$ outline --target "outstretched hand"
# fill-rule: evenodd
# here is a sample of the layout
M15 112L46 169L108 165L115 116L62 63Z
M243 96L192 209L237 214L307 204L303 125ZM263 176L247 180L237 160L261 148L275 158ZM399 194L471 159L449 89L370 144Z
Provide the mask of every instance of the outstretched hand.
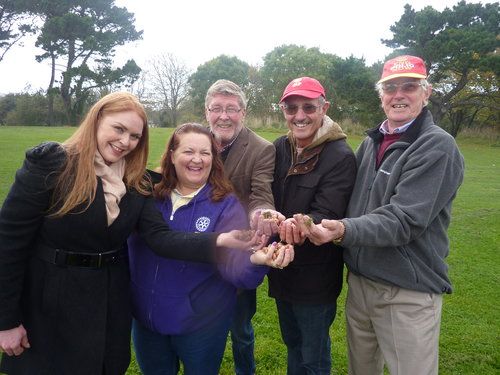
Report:
M258 250L262 248L267 242L269 240L269 236L263 235L259 235L256 231L248 230L232 230L232 231L219 234L216 241L216 246L223 247L245 250Z
M302 245L306 238L300 231L297 222L294 218L289 218L283 221L282 221L279 227L279 233L281 241L285 242L285 243Z
M250 259L253 264L266 265L270 267L277 268L281 269L287 266L293 261L294 257L294 250L293 246L294 245L274 242L269 245L258 250L255 250L251 256Z
M268 209L264 210L259 209L254 211L251 218L251 225L252 229L259 233L269 236L279 232L279 228L281 223L285 220L285 216L277 211Z
M342 232L341 231L342 227L338 220L329 220L323 219L321 224L314 224L312 220L309 216L301 214L295 214L294 217L298 225L298 229L302 235L308 238L313 244L317 245L321 245L325 243L329 242L341 236Z
M30 345L28 340L27 333L22 324L17 327L8 330L0 331L0 351L4 352L6 355L11 356L13 355L18 356L22 354L24 350L30 348Z

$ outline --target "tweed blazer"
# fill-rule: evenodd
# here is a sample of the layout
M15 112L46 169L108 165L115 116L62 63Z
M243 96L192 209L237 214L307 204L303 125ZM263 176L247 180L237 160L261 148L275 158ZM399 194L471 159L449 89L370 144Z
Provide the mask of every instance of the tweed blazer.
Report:
M249 214L257 208L268 209L274 209L274 201L271 188L273 177L275 162L275 148L273 144L258 135L248 128L244 127L233 144L224 163L224 168L226 175L232 183L236 193L242 204Z

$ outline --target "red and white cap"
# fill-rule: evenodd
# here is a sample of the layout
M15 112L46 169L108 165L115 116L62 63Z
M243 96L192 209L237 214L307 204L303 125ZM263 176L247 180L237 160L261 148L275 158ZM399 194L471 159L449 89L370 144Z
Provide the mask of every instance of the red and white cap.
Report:
M325 97L325 91L323 87L318 80L308 77L301 77L293 80L287 85L279 102L280 103L288 97L293 95L305 97L311 99L317 98L321 96Z
M377 83L381 83L399 77L423 78L427 77L426 67L424 62L421 58L413 56L408 55L404 55L392 59L387 61L384 65L381 78Z

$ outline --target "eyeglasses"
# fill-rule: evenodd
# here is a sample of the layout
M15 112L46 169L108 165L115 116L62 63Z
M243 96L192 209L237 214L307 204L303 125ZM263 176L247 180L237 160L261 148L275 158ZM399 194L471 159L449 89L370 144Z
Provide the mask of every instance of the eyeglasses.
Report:
M316 112L321 106L317 106L312 104L305 104L300 107L298 105L290 104L282 104L281 107L287 115L294 115L298 112L299 108L302 108L302 111L306 114L312 114Z
M237 108L231 107L224 109L221 107L214 107L212 108L208 108L208 111L214 114L220 115L221 114L224 112L229 116L237 114L237 113L241 112L242 109L241 108Z
M422 83L418 82L404 82L400 84L388 83L382 84L382 89L384 93L391 94L396 93L399 88L403 93L414 93L420 87L422 87Z

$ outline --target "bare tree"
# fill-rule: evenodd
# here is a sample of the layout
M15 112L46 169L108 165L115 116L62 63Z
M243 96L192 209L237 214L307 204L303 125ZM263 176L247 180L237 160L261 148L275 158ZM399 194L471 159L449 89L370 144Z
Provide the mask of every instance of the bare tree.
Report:
M36 31L35 16L31 13L32 7L30 2L17 0L2 0L0 3L0 62L2 61L6 53L25 36Z
M142 70L138 78L129 88L130 92L136 96L141 102L147 102L148 100L147 85L147 73L143 70Z
M151 96L158 106L167 116L167 124L175 127L178 123L181 108L188 95L188 80L190 73L186 65L183 61L176 58L173 54L168 53L164 53L153 57L149 62L148 76L151 89Z

